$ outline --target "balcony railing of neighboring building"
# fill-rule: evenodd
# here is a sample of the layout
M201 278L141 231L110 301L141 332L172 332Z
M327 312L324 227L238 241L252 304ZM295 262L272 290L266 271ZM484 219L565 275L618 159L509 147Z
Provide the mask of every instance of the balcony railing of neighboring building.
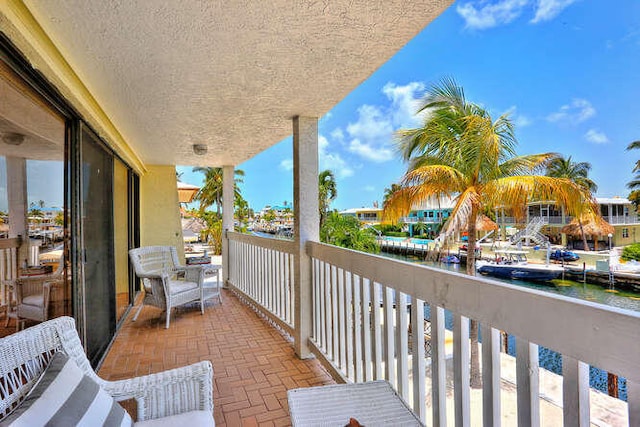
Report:
M434 425L446 425L445 308L453 314L453 360L454 416L457 424L466 425L470 419L469 359L470 355L469 318L479 321L482 337L483 417L484 425L495 425L501 418L500 330L516 337L517 402L518 420L523 425L540 425L538 345L542 345L563 355L563 406L565 425L589 425L589 365L594 366L627 378L629 424L640 423L640 343L636 336L640 327L640 314L484 279L403 262L309 241L307 248L312 268L312 335L309 339L314 353L337 380L354 382L387 379L423 421L432 419ZM230 233L230 288L290 332L296 327L292 319L295 284L293 280L294 244L288 242ZM425 357L430 357L431 390L426 390ZM425 404L428 394L432 404L429 413ZM425 335L425 319L430 328L429 336ZM426 344L430 354L425 354Z
M441 219L435 218L413 217L402 217L400 221L401 222L409 224L417 223L434 224L439 224Z
M609 224L614 225L627 225L627 224L631 225L640 223L636 215L629 215L625 216L605 216L603 217Z

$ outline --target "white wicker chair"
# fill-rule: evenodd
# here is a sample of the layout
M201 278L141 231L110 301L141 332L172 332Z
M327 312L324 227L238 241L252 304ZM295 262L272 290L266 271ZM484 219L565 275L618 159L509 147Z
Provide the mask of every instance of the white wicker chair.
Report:
M144 298L133 319L136 320L144 304L151 305L166 311L166 328L169 328L171 309L192 302L199 301L202 315L204 312L204 292L203 288L204 272L202 266L184 266L179 264L176 249L170 246L149 246L129 250L129 255L137 276L142 279L145 292Z
M97 376L87 359L75 328L74 318L60 317L40 324L9 336L0 340L0 421L21 403L40 377L55 352L60 351L69 356L85 374L94 380L117 401L135 399L137 403L137 421L150 420L193 411L213 411L213 370L210 361L204 361L184 367L130 379L115 381L106 381Z

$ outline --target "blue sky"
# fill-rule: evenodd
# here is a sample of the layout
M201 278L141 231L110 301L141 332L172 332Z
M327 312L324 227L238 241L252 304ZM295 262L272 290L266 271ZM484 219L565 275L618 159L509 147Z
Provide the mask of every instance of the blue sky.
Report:
M455 3L375 73L321 119L319 127L320 169L333 169L338 181L338 197L331 207L339 209L372 205L374 201L381 201L384 188L399 180L405 170L394 149L393 134L397 129L420 125L414 113L425 90L444 76L454 77L464 88L468 99L489 108L494 118L508 111L515 124L520 154L553 151L593 165L590 177L599 185L598 196L628 195L625 184L632 178L632 168L640 153L624 151L629 142L640 139L640 72L640 2L636 0L617 0L613 2L590 0L468 0ZM292 201L292 141L288 138L239 166L246 174L242 190L251 207L258 210L265 205ZM199 184L202 176L190 172L191 168L181 168L184 181Z

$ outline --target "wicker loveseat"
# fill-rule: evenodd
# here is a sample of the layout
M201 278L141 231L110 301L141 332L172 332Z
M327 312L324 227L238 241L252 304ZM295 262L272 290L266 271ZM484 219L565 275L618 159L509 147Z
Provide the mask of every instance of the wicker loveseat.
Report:
M141 279L145 290L145 295L142 303L134 316L133 321L136 320L144 304L151 305L166 311L166 328L169 328L171 309L192 302L199 301L202 315L204 312L204 291L203 287L204 271L202 267L197 265L185 266L179 263L175 247L169 246L148 246L129 250L129 255L137 276Z
M188 425L192 427L213 425L212 366L209 361L203 361L192 365L135 378L116 381L106 381L97 376L86 357L77 333L74 320L69 317L60 317L40 324L4 338L0 339L0 423L16 409L34 387L56 353L61 352L77 365L85 376L92 380L117 401L135 399L137 403L137 425L151 426L156 425Z

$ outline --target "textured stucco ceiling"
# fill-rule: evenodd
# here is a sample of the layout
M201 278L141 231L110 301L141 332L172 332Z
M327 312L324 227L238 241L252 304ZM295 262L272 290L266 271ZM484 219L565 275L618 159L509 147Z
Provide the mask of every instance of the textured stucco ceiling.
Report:
M368 77L450 4L453 0L421 0L305 1L279 0L251 1L69 0L24 0L27 6L98 101L121 133L146 164L222 165L241 163L291 134L291 117L298 115L321 116ZM209 145L207 156L195 156L190 148L193 143Z

